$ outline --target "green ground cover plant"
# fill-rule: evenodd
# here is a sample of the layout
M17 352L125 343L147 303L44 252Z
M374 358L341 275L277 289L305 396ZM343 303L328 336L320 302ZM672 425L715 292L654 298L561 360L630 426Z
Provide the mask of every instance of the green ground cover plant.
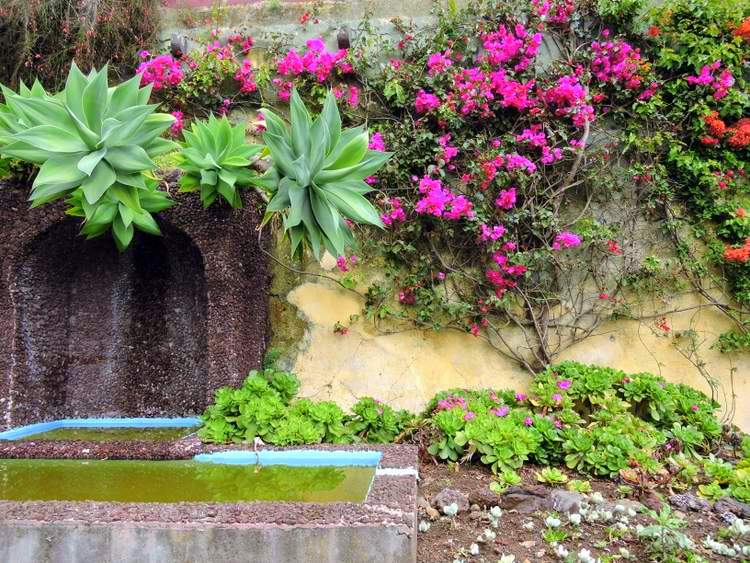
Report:
M387 443L409 441L421 445L424 455L453 464L476 463L489 467L497 476L492 488L497 493L522 482L517 472L527 462L544 466L536 474L537 481L584 493L592 491L589 481L569 478L560 468L565 467L584 476L616 478L630 484L630 492L667 474L675 490L697 485L700 494L713 500L729 495L743 502L750 502L750 437L743 437L739 462L731 463L714 455L727 438L716 416L719 406L700 391L646 373L630 375L615 369L566 361L547 369L534 380L528 392L453 389L437 394L419 416L395 409L368 396L356 401L349 414L333 402L297 398L300 383L293 374L271 368L252 372L239 389L226 387L217 391L215 401L204 413L199 438L212 443L253 443L257 437L268 444L285 445L328 443ZM668 407L654 415L649 406L650 401L667 401Z
M257 437L267 444L286 445L326 443L381 443L392 442L412 421L413 416L404 411L398 411L369 397L361 398L352 408L352 414L347 414L335 402L298 399L299 382L296 376L288 372L268 368L261 371L252 371L239 389L225 387L216 391L215 401L202 415L203 425L197 434L203 441L216 443L253 442Z

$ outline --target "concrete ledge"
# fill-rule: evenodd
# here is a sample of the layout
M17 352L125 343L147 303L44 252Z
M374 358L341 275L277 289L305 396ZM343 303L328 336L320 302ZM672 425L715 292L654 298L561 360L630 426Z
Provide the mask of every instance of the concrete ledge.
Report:
M158 563L172 562L189 563L235 563L368 562L382 562L406 563L416 561L416 536L402 533L398 528L377 526L357 527L298 528L250 527L182 528L146 527L129 524L97 525L38 523L0 523L0 560L16 563L39 563L44 562L67 563L85 562Z

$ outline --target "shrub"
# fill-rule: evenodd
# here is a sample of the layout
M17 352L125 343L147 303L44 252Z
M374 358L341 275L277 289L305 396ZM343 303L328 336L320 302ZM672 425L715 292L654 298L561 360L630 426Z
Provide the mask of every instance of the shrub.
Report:
M439 393L430 401L423 415L431 431L428 453L442 459L453 461L476 459L492 467L493 471L516 469L528 460L547 465L564 461L568 467L585 474L612 476L634 464L649 473L661 469L657 459L660 447L677 447L692 455L709 451L721 433L721 426L714 414L719 406L703 394L687 386L671 384L649 373L630 375L614 369L571 362L564 362L549 368L534 378L529 396L519 393L489 390L473 391L454 389Z
M312 401L308 399L295 399L299 389L299 381L294 374L270 368L261 371L253 370L238 389L224 387L216 391L214 403L208 407L202 416L203 424L198 433L202 441L215 443L242 442L251 442L257 437L270 444L281 445L317 444L322 442L343 444L356 442L383 443L393 442L414 417L406 411L397 411L369 397L362 398L352 408L353 414L348 415L335 403L328 401Z
M86 72L109 63L109 68L117 77L130 75L141 51L149 48L158 41L159 25L159 0L98 0L91 2L64 0L3 0L0 10L0 53L0 82L17 86L23 80L28 82L37 77L47 88L56 89L63 85L73 60Z
M151 213L165 209L171 205L167 194L156 189L156 182L148 175L155 167L152 157L171 150L174 144L158 136L174 122L173 116L155 113L156 106L147 104L151 88L139 88L139 78L135 77L113 88L108 88L107 67L86 76L73 63L64 90L56 96L49 95L37 82L31 90L22 85L18 95L3 86L5 105L0 111L0 153L39 165L40 169L34 181L30 198L34 207L68 196L69 214L82 217L84 221L81 233L90 238L98 236L111 229L117 246L121 251L128 247L136 229L157 235L161 232Z
M252 62L250 52L253 45L253 38L237 33L230 35L224 44L219 40L219 31L216 24L207 42L199 47L174 59L169 53L152 55L149 51L141 54L141 61L135 72L142 75L143 83L154 83L156 97L171 110L179 110L193 116L209 114L213 112L224 114L234 107L245 103L257 107L261 99L259 92L268 82L267 73Z
M406 410L396 411L391 407L371 397L362 397L352 407L353 414L347 418L347 427L363 441L371 443L389 443L394 441L407 427L414 417Z

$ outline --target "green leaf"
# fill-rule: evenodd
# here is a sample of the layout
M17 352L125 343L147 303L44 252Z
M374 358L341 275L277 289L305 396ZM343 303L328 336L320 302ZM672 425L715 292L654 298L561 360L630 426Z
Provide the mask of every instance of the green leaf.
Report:
M85 174L85 175L90 176L103 157L107 154L107 149L100 149L102 150L90 153L79 160L77 164L77 169Z
M46 184L32 190L29 199L32 203L31 207L35 208L41 205L52 201L67 194L71 188L66 184L62 184L58 185L54 184Z
M132 240L134 233L134 229L132 224L126 226L123 221L119 213L115 218L112 224L113 233L116 245L120 252L124 252L127 248Z
M362 196L356 193L344 190L332 190L323 188L328 197L329 201L339 209L345 215L354 221L380 227L384 227L378 212L370 202Z
M40 165L53 155L47 151L36 148L27 143L19 142L13 142L3 146L0 142L0 154L7 156L17 158L29 162Z
M300 157L308 154L310 147L310 138L311 118L295 87L292 92L290 109L291 111L291 123L292 145L296 157Z
M329 135L328 144L325 152L327 156L338 143L341 132L341 120L333 91L329 89L321 114L321 117L325 120Z
M45 185L53 184L58 185L68 185L72 187L80 185L81 181L86 178L86 174L78 169L76 165L79 159L78 155L62 155L48 159L41 167L33 183L34 188Z
M353 138L345 145L338 157L332 164L325 166L329 170L334 170L352 167L360 163L367 152L368 148L368 136L365 132Z
M116 184L111 187L111 192L114 197L134 212L138 214L143 212L140 202L139 194L139 190L128 186L124 186Z
M302 220L302 215L307 203L307 194L306 190L298 186L295 181L289 178L285 178L281 181L280 186L285 184L290 202L289 212L286 218L285 225L288 227L293 227L299 225Z
M115 147L109 148L105 159L119 172L139 172L153 169L156 165L148 156L145 150L139 146L133 145L127 146Z
M127 108L138 105L138 93L141 79L141 75L136 75L127 81L119 85L112 90L109 103L109 114L115 115Z
M80 138L64 130L52 125L40 125L18 133L13 137L32 146L51 153L67 153L88 152L89 148Z
M118 113L115 120L121 124L111 127L109 127L106 134L102 133L102 142L105 146L110 147L143 143L133 143L133 138L138 130L145 125L147 119L155 110L159 106L155 105L146 105L127 108Z
M212 170L201 170L200 174L201 176L201 185L215 186L218 181L218 176L216 172Z
M160 235L161 232L159 227L152 215L148 212L144 211L145 212L133 216L133 223L137 226L139 230L155 235Z
M125 226L129 226L132 222L135 214L132 209L120 203L118 207L119 214Z
M72 62L64 90L65 104L78 119L84 122L86 118L83 109L83 93L88 84L86 77L80 71L75 62Z
M82 97L83 111L88 128L95 133L100 134L103 120L102 117L107 108L108 96L108 70L106 65L100 69L90 81L83 91Z
M113 184L116 180L116 175L113 169L106 162L102 161L96 167L90 176L83 181L81 187L87 202L91 204L96 203Z

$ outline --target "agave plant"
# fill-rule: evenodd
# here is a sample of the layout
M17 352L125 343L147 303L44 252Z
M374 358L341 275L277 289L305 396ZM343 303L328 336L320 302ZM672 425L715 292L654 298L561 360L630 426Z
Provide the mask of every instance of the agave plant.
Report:
M180 181L181 191L186 192L200 191L200 197L204 207L210 206L219 194L233 207L238 208L242 207L242 201L237 187L249 184L255 174L247 168L250 163L249 159L263 150L261 145L246 143L244 126L239 125L233 128L225 116L217 120L212 114L206 122L194 122L189 130L182 131L185 141L180 157L180 167L184 173Z
M321 113L314 121L296 91L291 95L291 127L269 109L263 109L266 125L263 138L274 164L265 175L253 182L269 191L270 198L265 221L277 213L281 215L284 230L291 240L292 256L309 247L318 259L322 247L335 256L344 255L346 247L354 247L354 239L346 220L383 227L378 212L363 195L372 190L363 179L374 174L390 157L392 153L368 150L368 132L361 126L342 131L340 115L332 91L328 93Z
M108 88L107 67L84 75L73 63L63 92L51 96L37 83L30 91L24 86L18 94L2 86L5 103L0 112L0 154L40 165L30 196L32 208L68 196L69 214L85 218L82 233L90 238L100 235L111 228L116 244L120 250L128 248L136 228L150 233L159 234L159 228L151 214L172 205L166 193L156 190L156 183L147 179L155 166L152 157L171 150L176 144L159 136L175 121L172 116L155 112L157 105L147 104L152 86L140 87L140 76L135 77L113 88Z
M6 145L13 142L12 135L23 130L24 126L8 105L0 103L0 146ZM30 90L22 80L20 83L18 95L24 98L43 98L49 95L39 82L36 80ZM5 98L17 94L1 85L0 87Z

